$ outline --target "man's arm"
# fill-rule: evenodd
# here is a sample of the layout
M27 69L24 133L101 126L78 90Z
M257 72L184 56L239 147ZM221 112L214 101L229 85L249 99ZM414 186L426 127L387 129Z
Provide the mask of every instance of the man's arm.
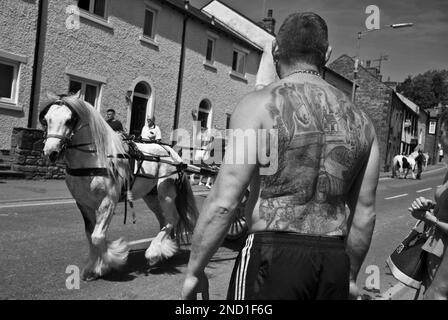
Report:
M349 232L346 245L346 251L350 258L350 279L351 285L355 285L357 276L366 255L369 249L375 223L375 206L376 192L379 176L379 150L376 136L371 147L369 158L363 169L357 178L348 199L348 203L352 217L351 226L349 224Z
M257 148L248 148L244 143L244 150L236 150L233 144L229 142L229 146L226 151L225 162L220 169L214 185L205 202L194 231L190 257L184 285L182 292L182 297L188 299L195 299L198 291L209 290L199 283L205 281L204 270L210 259L222 243L227 233L229 227L234 218L234 210L238 205L257 167L256 161L251 163L250 159L256 159ZM255 134L261 126L260 117L257 116L257 99L253 99L252 94L242 100L233 113L230 124L230 129L254 130ZM242 155L246 152L247 156L243 164L234 164L230 154ZM227 137L232 140L235 136L230 133Z

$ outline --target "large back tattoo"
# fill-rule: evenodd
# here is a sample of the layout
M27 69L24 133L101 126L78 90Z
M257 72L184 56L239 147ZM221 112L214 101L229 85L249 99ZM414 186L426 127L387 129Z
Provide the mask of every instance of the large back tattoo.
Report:
M284 83L273 88L271 92L271 101L266 105L278 131L278 170L274 175L261 177L261 200L259 210L260 218L266 221L266 229L323 234L345 234L347 216L345 205L345 199L352 186L355 179L367 161L374 135L373 127L365 114L351 103L347 96L332 86L307 83Z

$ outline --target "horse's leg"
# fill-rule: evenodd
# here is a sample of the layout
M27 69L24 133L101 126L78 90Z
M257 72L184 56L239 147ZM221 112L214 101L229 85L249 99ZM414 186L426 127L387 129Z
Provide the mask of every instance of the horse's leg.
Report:
M150 210L154 213L159 223L161 230L165 225L165 218L163 214L163 210L162 209L159 202L158 197L156 194L147 194L147 195L143 197L143 199L147 205Z
M178 250L177 244L172 240L170 235L178 221L179 217L175 204L175 200L177 193L175 183L173 179L167 178L169 179L159 179L157 188L158 192L157 199L159 204L159 208L154 204L155 212L161 226L161 230L151 243L145 253L145 256L148 260L150 265L153 265L159 262L163 258L168 258L173 256ZM145 197L145 203L156 200L149 196Z
M93 271L97 276L101 276L108 272L111 268L116 269L125 264L128 256L128 247L126 242L121 239L116 240L111 242L106 239L106 233L110 224L117 203L108 194L102 201L96 213L96 224L91 237L92 241L92 244L97 252L99 258L96 263Z
M95 221L96 219L94 210L81 205L80 203L76 202L77 205L82 214L85 226L85 231L87 239L89 246L89 257L87 262L82 271L81 278L86 281L95 280L98 276L94 272L94 267L99 257L98 256L94 246L93 247L91 236L95 226Z

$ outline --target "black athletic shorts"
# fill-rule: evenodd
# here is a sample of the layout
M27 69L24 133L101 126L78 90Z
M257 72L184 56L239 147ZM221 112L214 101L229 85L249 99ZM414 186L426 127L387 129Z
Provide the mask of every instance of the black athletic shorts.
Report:
M349 275L350 265L349 258L345 251L345 243L343 237L324 237L282 232L257 232L248 236L244 247L238 255L232 274L227 296L228 300L261 300L265 299L276 300L335 300L348 299L349 291Z

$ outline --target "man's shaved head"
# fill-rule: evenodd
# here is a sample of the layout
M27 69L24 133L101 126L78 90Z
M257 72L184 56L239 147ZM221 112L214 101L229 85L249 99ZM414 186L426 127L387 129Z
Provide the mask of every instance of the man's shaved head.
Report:
M281 62L287 65L293 65L299 62L303 62L320 67L326 64L326 60L325 56L328 48L328 29L325 21L317 14L310 12L294 13L288 16L280 27L276 40L278 45L278 57Z

